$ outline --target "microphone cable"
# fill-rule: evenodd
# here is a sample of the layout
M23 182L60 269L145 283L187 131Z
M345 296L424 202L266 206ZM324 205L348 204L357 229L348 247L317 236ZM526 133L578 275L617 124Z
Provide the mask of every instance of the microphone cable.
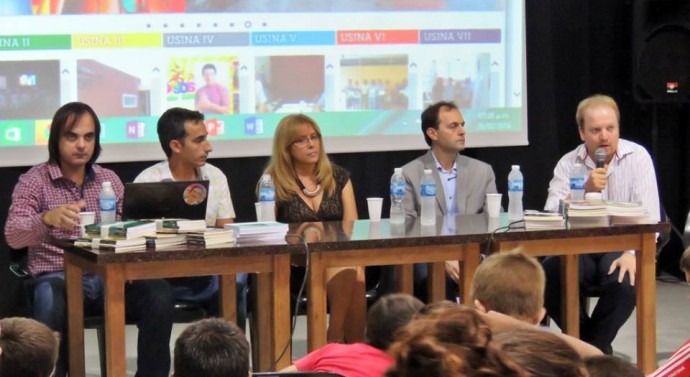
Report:
M278 362L285 356L285 354L292 343L294 334L296 327L296 323L298 315L298 311L306 285L308 279L310 268L310 253L308 245L305 238L301 235L288 233L285 237L287 242L287 238L297 238L299 242L303 245L305 253L305 274L300 286L294 306L294 313L292 317L290 335L288 340L283 349L271 365L270 370L275 370Z

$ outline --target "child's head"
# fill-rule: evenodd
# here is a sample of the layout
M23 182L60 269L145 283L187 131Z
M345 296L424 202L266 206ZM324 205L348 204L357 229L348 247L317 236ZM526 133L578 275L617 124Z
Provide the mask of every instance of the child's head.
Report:
M375 304L369 309L368 313L366 331L366 337L368 344L382 350L386 350L395 338L396 332L408 323L419 310L423 307L423 303L419 299L407 294L398 293L386 295L377 300Z
M543 306L544 302L545 276L542 266L534 257L526 256L520 249L507 252L497 253L490 256L483 261L475 272L471 292L473 302L477 301L487 310L493 310L527 322L536 324L541 321L545 313Z
M389 355L394 359L394 363L385 374L386 377L433 377L488 376L521 377L527 376L526 372L516 366L514 362L505 363L506 357L502 355L491 358L487 358L487 348L491 339L491 330L475 309L460 305L445 308L443 315L418 318L413 320L399 331L395 341L388 350Z
M53 374L58 356L60 340L59 334L53 331L45 325L32 319L15 317L0 320L0 376L13 377L48 377Z
M644 374L629 362L618 357L607 355L602 355L585 358L584 362L590 377L644 377Z
M193 323L186 328L179 336L176 341L174 351L174 377L222 376L227 377L247 377L249 373L249 345L245 336L237 326L230 322L215 318L207 318Z

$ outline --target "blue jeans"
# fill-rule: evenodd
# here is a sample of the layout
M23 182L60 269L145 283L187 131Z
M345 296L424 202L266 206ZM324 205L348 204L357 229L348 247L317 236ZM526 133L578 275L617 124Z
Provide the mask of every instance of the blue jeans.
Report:
M133 281L125 285L125 308L127 317L135 320L139 329L138 342L137 376L156 377L169 377L171 361L169 345L172 327L174 302L170 285L163 279ZM34 318L60 333L62 341L55 376L62 377L67 373L68 350L64 271L42 273L28 282L33 294L32 301ZM84 273L82 281L84 293L84 310L86 315L103 315L103 284L99 277Z

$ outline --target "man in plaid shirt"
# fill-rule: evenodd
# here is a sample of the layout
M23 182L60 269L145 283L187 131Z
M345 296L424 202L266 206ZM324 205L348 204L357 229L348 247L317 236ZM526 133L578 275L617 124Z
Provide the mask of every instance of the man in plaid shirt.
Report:
M103 182L110 181L117 198L117 217L119 221L123 195L123 184L114 172L94 164L101 151L99 139L101 126L93 109L84 103L74 102L62 106L53 117L49 139L49 161L33 167L21 176L14 190L5 229L6 242L15 249L28 248L28 269L32 277L33 317L61 334L62 341L55 376L66 376L68 348L67 335L63 250L49 243L51 238L62 239L79 236L80 211L99 211L98 198ZM170 355L169 344L171 333L174 302L169 284L163 279L134 281L125 285L125 291L127 316L136 319L139 328L138 367L137 376L156 377L167 377L170 369ZM83 274L84 304L87 315L103 314L103 287L101 279L90 274ZM100 222L100 213L95 220Z

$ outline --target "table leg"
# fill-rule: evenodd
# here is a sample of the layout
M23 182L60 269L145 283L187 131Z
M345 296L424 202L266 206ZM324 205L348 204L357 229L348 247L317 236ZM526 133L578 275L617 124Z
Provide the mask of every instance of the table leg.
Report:
M480 262L480 246L477 244L465 244L462 248L463 258L460 262L460 279L459 284L461 300L463 304L472 306L471 297L471 288L474 274L478 267Z
M65 279L67 299L68 331L69 351L69 364L70 376L79 377L85 377L84 335L84 308L83 303L82 270L76 265L71 262L73 258L70 254L65 254Z
M561 255L561 282L562 298L561 302L562 306L561 310L563 317L563 332L569 335L579 338L579 327L580 323L579 318L579 279L578 268L579 258L577 254Z
M435 263L428 263L428 278L427 285L429 302L438 302L446 299L446 277L445 262L437 262Z
M106 334L106 347L107 353L106 360L108 377L126 377L125 327L124 283L125 285L124 275L121 265L107 265L103 276L104 292L104 297L108 298L104 301L105 313L104 317Z
M226 275L220 275L219 278L220 282L219 287L220 311L221 316L226 320L237 324L236 290L236 276L233 274L228 274Z
M326 323L327 303L327 295L325 279L325 271L324 264L322 260L322 254L318 252L311 253L310 269L308 279L307 331L307 351L311 352L321 347L327 343Z
M257 312L255 316L257 320L256 328L258 333L253 336L254 340L258 342L258 347L255 348L258 352L257 358L258 362L254 369L260 372L272 371L272 346L274 330L271 326L271 314L272 306L271 297L273 294L271 281L273 272L268 273L260 273L256 275L257 281L256 285L257 289L256 296L256 308Z
M278 255L273 258L272 289L271 288L273 301L271 306L272 310L271 317L272 322L271 327L274 333L273 339L272 360L275 364L272 370L281 370L291 365L291 359L292 359L290 339L291 332L290 311L290 255Z
M397 292L404 293L411 295L415 294L414 293L413 282L413 264L408 264L404 265L398 265L394 266L395 273L396 289Z
M637 271L636 276L637 338L637 358L638 368L646 375L651 373L657 368L656 357L656 296L655 261L656 250L655 233L641 235L642 247L636 254Z

